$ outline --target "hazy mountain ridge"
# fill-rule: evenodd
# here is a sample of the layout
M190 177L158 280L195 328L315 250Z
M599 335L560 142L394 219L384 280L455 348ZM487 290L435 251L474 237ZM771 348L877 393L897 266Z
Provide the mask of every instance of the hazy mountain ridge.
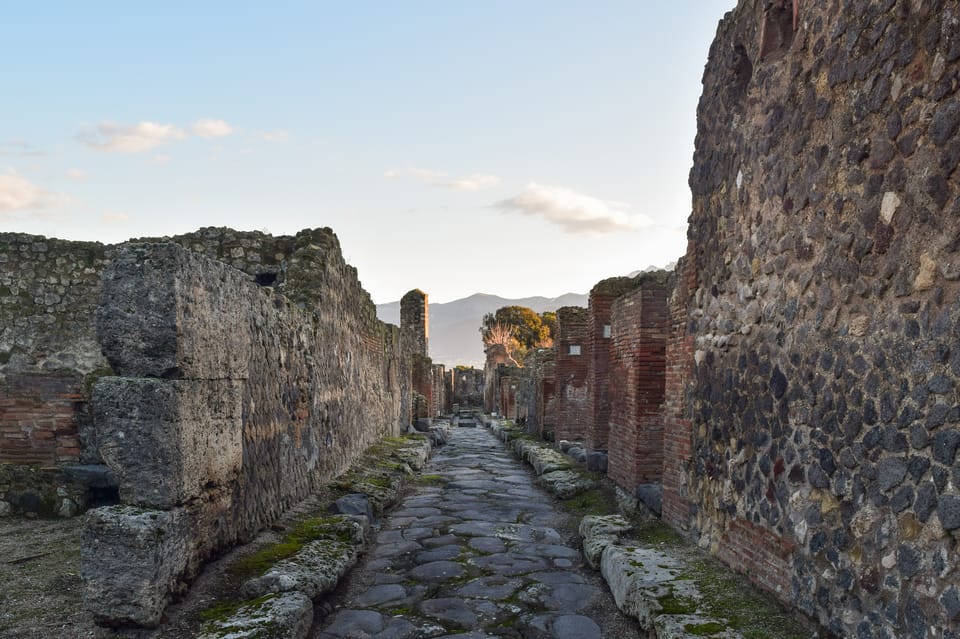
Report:
M505 306L522 306L530 308L538 313L555 310L564 306L588 306L588 294L569 293L553 298L539 296L516 299L509 299L490 294L478 293L465 298L445 303L429 303L429 343L430 355L434 362L443 364L449 367L460 364L483 367L484 357L480 333L483 316ZM376 305L378 318L386 322L399 325L399 301Z

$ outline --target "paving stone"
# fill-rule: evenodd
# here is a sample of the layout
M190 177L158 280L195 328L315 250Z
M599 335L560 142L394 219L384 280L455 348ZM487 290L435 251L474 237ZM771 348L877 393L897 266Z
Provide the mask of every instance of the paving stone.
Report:
M609 593L596 586L578 548L567 546L554 525L561 514L552 498L534 483L534 478L485 428L453 430L448 445L436 452L424 472L445 478L443 486L418 486L393 513L385 514L382 528L359 570L367 573L352 581L369 585L343 603L347 608L319 623L312 638L335 639L366 637L379 639L521 637L532 639L596 639L615 614L617 638L639 639L641 633L634 620L622 617ZM368 608L394 611L410 609L412 616L382 614ZM607 617L589 618L603 608Z
M494 600L502 600L512 597L514 594L523 584L522 580L515 578L509 578L499 575L484 577L475 579L457 589L457 594L466 597L481 597Z
M512 576L543 570L549 567L548 562L542 558L525 556L517 553L507 552L482 557L471 560L474 565L493 573Z
M439 598L422 602L418 608L421 612L445 623L453 624L462 628L468 629L474 627L477 623L477 617L461 598Z
M364 607L373 606L379 606L388 602L394 602L403 599L407 596L407 592L405 588L398 584L385 584L372 587L360 595L356 600L357 604Z
M418 553L414 558L415 563L420 564L424 564L432 562L447 560L451 560L461 555L463 551L463 547L456 545L447 545L439 548Z
M480 552L487 553L501 553L506 551L506 544L500 539L496 537L473 537L468 543L469 547Z
M457 563L449 561L436 561L417 566L410 571L410 576L416 580L435 582L459 578L464 572L463 566Z

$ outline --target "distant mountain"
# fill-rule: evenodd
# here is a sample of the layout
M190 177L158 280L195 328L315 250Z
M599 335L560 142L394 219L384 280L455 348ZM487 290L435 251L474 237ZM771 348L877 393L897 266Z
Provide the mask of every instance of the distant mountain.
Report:
M657 266L651 265L641 270L635 271L629 274L628 277L635 277L641 274L660 270L673 271L677 265L677 261L673 261L663 266Z
M488 313L493 313L499 308L512 305L528 307L537 312L552 311L564 306L588 306L588 295L568 293L556 298L536 297L517 299L508 299L493 295L478 293L465 298L446 303L429 303L429 351L433 361L447 366L464 365L483 368L484 356L480 332L483 316ZM399 301L377 305L377 315L383 321L399 325Z

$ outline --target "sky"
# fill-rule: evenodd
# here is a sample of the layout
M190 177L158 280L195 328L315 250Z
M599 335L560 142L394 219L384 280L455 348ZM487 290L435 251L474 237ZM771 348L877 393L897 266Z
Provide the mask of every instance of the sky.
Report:
M431 302L447 302L479 291L510 298L585 293L601 279L671 262L683 254L691 200L688 182L703 69L718 21L736 0L496 0L251 2L44 2L4 2L0 38L0 230L114 244L135 237L173 235L212 225L290 235L304 228L330 226L338 235L345 256L377 303L392 302L414 287L428 292Z

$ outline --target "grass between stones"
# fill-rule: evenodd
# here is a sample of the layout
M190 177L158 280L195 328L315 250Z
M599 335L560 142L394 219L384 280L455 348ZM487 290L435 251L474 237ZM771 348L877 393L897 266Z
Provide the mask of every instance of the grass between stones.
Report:
M243 582L252 577L264 574L279 562L292 557L310 542L327 539L336 547L342 548L361 541L354 538L346 518L340 515L331 515L324 512L333 501L348 493L367 493L375 512L379 514L397 497L410 470L401 457L401 451L413 445L421 445L426 439L424 435L415 434L394 438L386 438L368 448L349 470L326 487L324 497L312 514L303 516L291 525L280 541L268 545L248 555L236 559L227 569L236 592ZM242 601L230 600L216 603L199 613L198 617L205 621L226 619L241 609L267 600L262 597L257 600Z

